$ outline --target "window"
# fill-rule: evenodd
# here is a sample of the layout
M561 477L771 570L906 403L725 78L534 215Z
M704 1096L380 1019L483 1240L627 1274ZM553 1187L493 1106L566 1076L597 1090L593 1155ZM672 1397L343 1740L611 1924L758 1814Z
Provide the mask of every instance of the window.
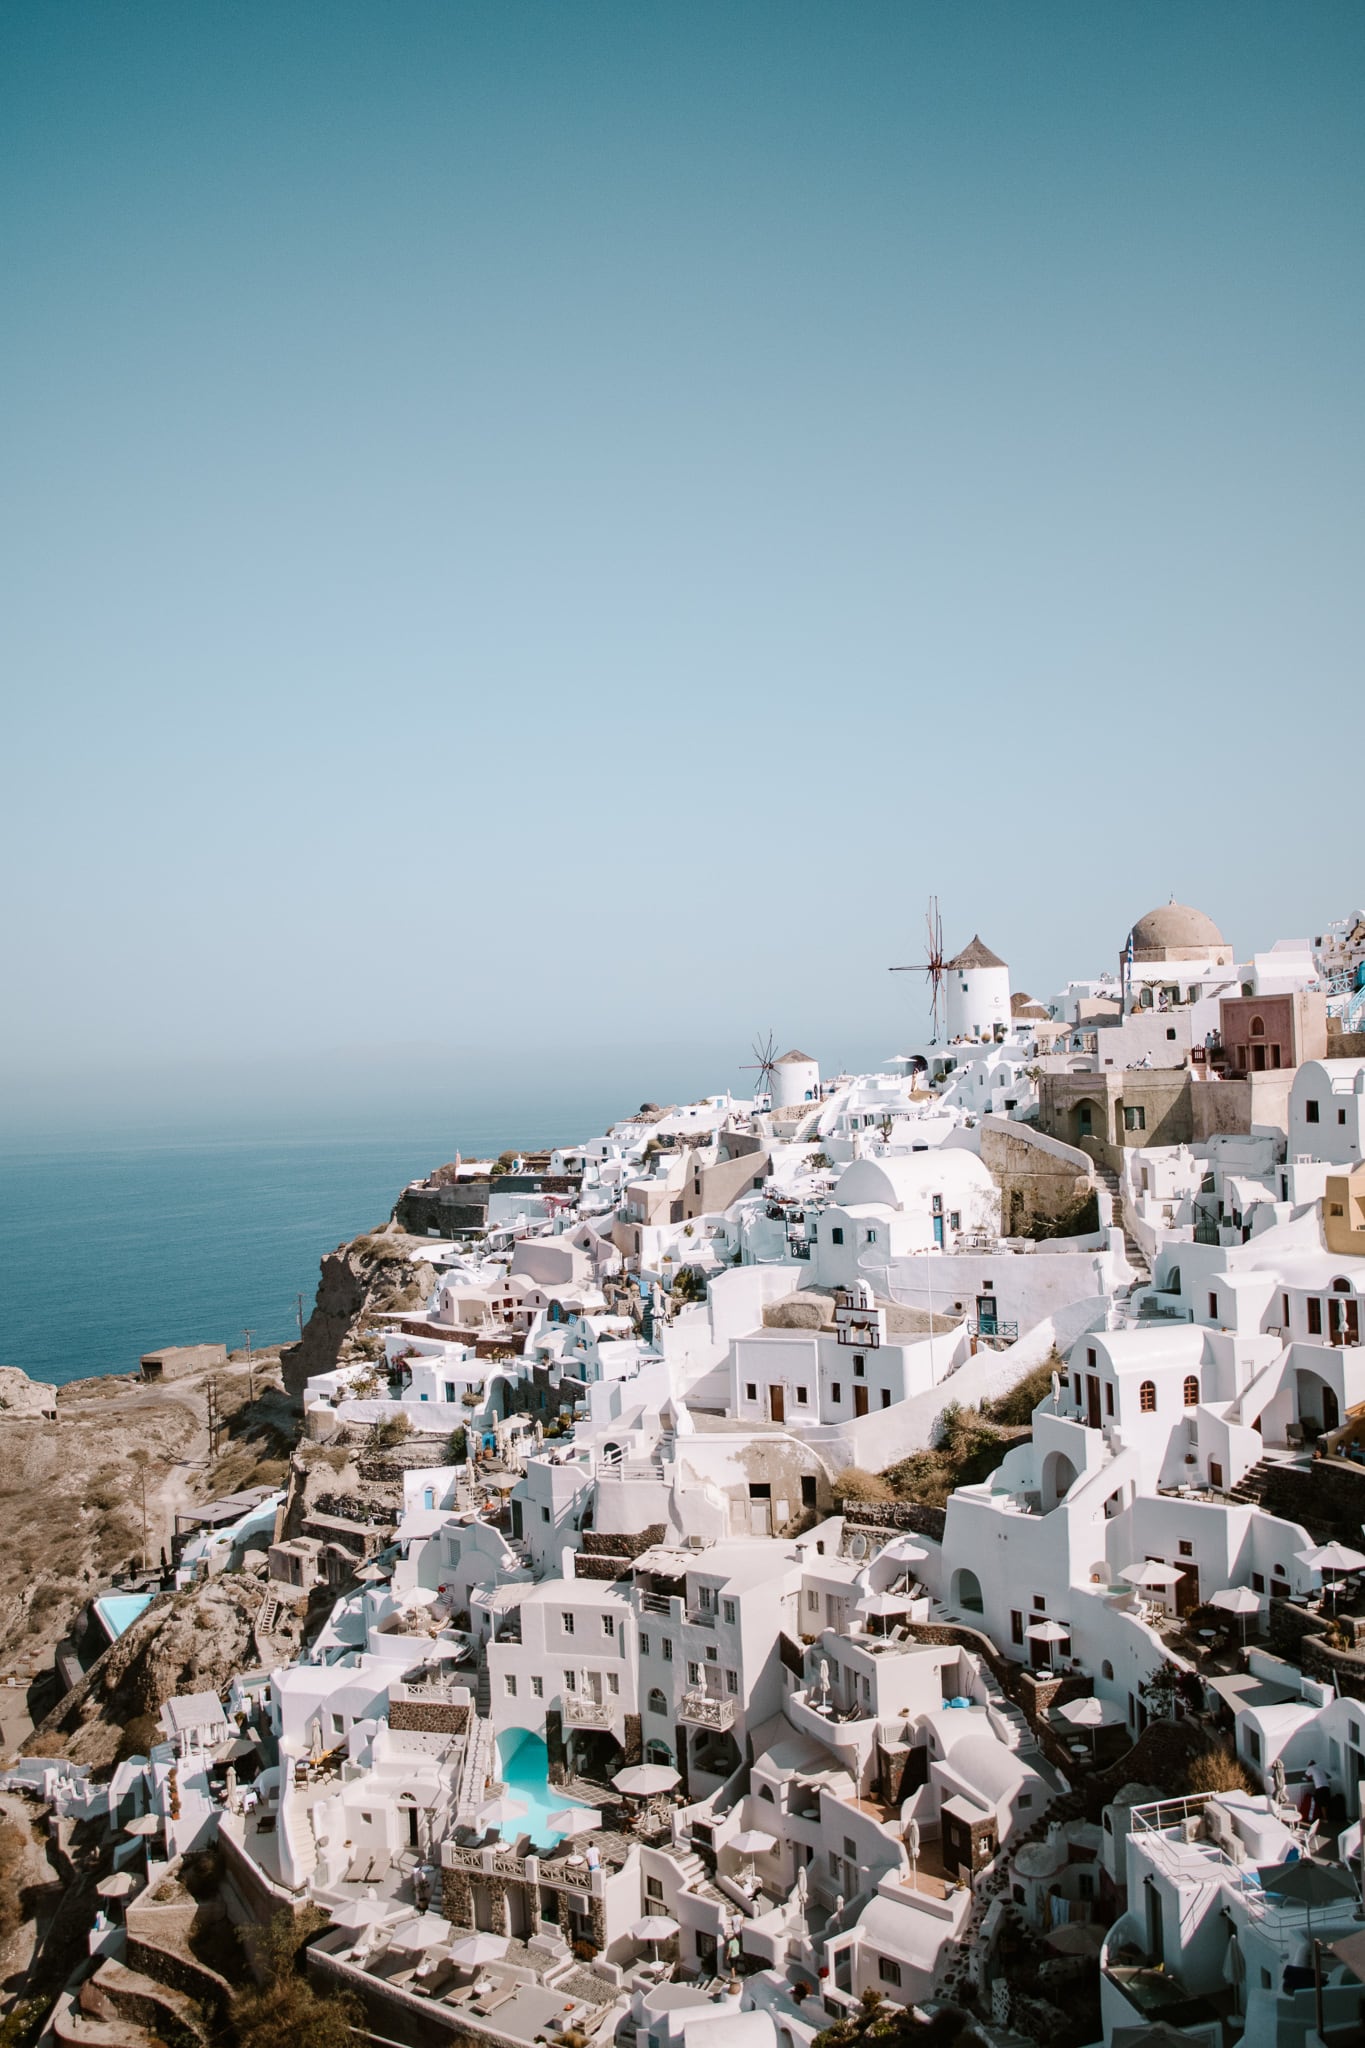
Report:
M1011 1612L1010 1618L1012 1643L1018 1645L1024 1642L1024 1621L1022 1612L1016 1610Z
M576 1682L576 1673L572 1670L564 1670L563 1675L563 1688L566 1693L575 1693L577 1689Z
M1144 1381L1141 1385L1139 1391L1139 1407L1141 1412L1146 1413L1155 1412L1157 1405L1156 1388L1154 1383L1150 1381Z
M1339 1126L1344 1126L1346 1123L1346 1112L1344 1108L1340 1108L1337 1112L1337 1121Z
M1208 1298L1208 1313L1211 1319L1215 1320L1219 1319L1219 1299L1216 1291L1210 1291Z
M1113 1381L1106 1381L1104 1385L1105 1411L1107 1415L1113 1417L1115 1410Z
M1175 1041L1177 1034L1175 1027L1168 1027L1166 1030L1166 1039L1169 1041Z
M607 1684L609 1693L613 1695L619 1695L619 1675L614 1671L607 1673Z
M647 1656L650 1654L650 1636L646 1633L641 1633L639 1637L639 1645L641 1656Z
M732 1670L726 1670L725 1677L727 1694L738 1695L738 1674Z
M1200 1394L1198 1377L1190 1375L1185 1377L1183 1384L1183 1405L1188 1408L1198 1406Z
M834 1226L831 1231L831 1242L836 1245L842 1245L844 1240L844 1235L842 1227Z
M757 1400L757 1388L756 1383L746 1383L745 1392L746 1399L752 1402Z
M857 1861L857 1847L853 1839L845 1837L843 1841L843 1854L849 1861Z
M1037 1593L1032 1596L1032 1607L1035 1612L1046 1612L1046 1597Z
M603 1635L614 1640L615 1630L614 1617L605 1614L602 1618Z
M662 1902L664 1897L663 1879L651 1876L646 1878L645 1889L647 1898Z
M649 1712L656 1715L665 1715L667 1711L667 1704L665 1696L661 1689L655 1687L649 1691L647 1698L647 1707Z
M853 1368L854 1376L860 1378L865 1377L865 1355L855 1354L853 1361Z
M807 1606L810 1611L818 1612L820 1605L820 1595L817 1589L811 1588L807 1592Z
M1262 1747L1260 1734L1253 1728L1248 1726L1245 1731L1245 1738L1246 1752L1250 1760L1257 1765L1261 1763Z
M878 1971L880 1980L896 1987L900 1986L902 1980L900 1964L886 1957L878 1957Z
M662 1645L663 1660L669 1662L673 1661L673 1643L671 1639L665 1638Z
M344 1733L345 1724L343 1716L334 1712L331 1716L332 1729L334 1733L339 1735Z
M737 1611L736 1604L733 1599L725 1598L722 1603L723 1620L728 1625L733 1625L737 1618Z
M537 1675L532 1677L531 1683L532 1693L535 1698L543 1698L543 1680L541 1676Z
M505 1675L504 1683L505 1687L505 1692L508 1697L517 1697L517 1683L516 1676L510 1673Z
M1321 1300L1315 1297L1309 1297L1306 1301L1308 1334L1314 1336L1321 1335L1323 1325Z
M865 1231L865 1242L871 1244L877 1242L877 1234L875 1228L870 1228Z
M884 1388L881 1393L881 1404L883 1409L889 1408L892 1403L892 1398L890 1390Z
M961 1212L957 1211L953 1211L949 1213L949 1227L954 1231L960 1231L961 1227Z
M563 1612L562 1617L563 1632L570 1637L574 1634L574 1615L570 1612Z
M543 1523L549 1523L551 1519L551 1515L549 1506L541 1505L541 1515Z
M1183 1557L1192 1557L1193 1553L1193 1545L1191 1541L1183 1540L1178 1541L1178 1554Z
M808 1391L806 1387L802 1386L798 1386L796 1390L796 1400L798 1405L808 1405Z
M1287 1333L1290 1325L1290 1298L1286 1293L1281 1296L1282 1318L1282 1326Z
M718 1661L718 1649L714 1647L708 1647L705 1653L707 1661L713 1663Z
M1253 1571L1251 1575L1252 1590L1263 1594L1265 1590L1265 1579L1262 1573Z
M1141 1106L1125 1106L1123 1112L1125 1129L1131 1131L1145 1131L1145 1108Z
M1309 1099L1305 1104L1305 1121L1311 1124L1317 1124L1320 1120L1319 1101Z
M832 1405L841 1403L842 1398L841 1385L838 1383L832 1383L830 1389L830 1397Z
M434 1488L428 1487L424 1489L423 1498L424 1509L433 1510L435 1506L435 1492Z
M693 1686L699 1685L701 1681L701 1668L698 1662L689 1661L687 1667L687 1675L688 1683Z
M1102 1662L1102 1676L1105 1680L1112 1681L1114 1677L1114 1669L1112 1663L1107 1659Z

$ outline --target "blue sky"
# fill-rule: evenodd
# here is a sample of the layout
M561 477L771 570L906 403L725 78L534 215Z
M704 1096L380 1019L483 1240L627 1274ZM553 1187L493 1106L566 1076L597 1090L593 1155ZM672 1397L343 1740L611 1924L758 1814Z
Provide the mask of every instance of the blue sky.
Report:
M1208 909L1242 948L1305 932L1364 898L1353 782L1359 758L1365 16L1356 6L624 5L34 5L0 14L0 444L5 448L0 665L7 681L5 1112L100 1117L232 1105L374 1109L486 1087L657 1093L732 1079L756 1028L835 1061L875 1059L923 1023L917 994L886 965L915 955L931 890L953 945L979 930L1035 993L1113 961L1131 918L1173 892Z

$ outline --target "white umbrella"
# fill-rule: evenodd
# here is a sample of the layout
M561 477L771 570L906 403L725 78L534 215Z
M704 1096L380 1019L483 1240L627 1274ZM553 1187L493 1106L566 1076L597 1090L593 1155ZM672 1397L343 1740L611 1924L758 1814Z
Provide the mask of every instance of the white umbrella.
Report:
M569 1838L599 1830L602 1825L602 1817L596 1808L581 1806L571 1806L549 1815L546 1822L547 1831Z
M1336 1577L1365 1567L1365 1555L1335 1541L1295 1554L1298 1561L1329 1579L1334 1601Z
M130 1870L125 1868L116 1871L101 1879L96 1886L97 1893L103 1898L122 1898L139 1889L142 1881Z
M475 1932L464 1936L452 1943L449 1952L451 1960L462 1967L476 1968L501 1958L507 1953L508 1937L482 1932Z
M403 1951L418 1952L449 1940L452 1932L451 1923L442 1915L426 1912L405 1922L393 1930L389 1937L389 1946Z
M882 1616L906 1612L913 1603L909 1593L900 1595L887 1591L867 1593L857 1602L858 1612Z
M774 1847L776 1838L762 1829L749 1829L736 1834L728 1845L741 1854L750 1856L766 1852Z
M1247 1622L1252 1615L1260 1615L1261 1599L1250 1587L1239 1585L1221 1589L1211 1596L1209 1605L1240 1618L1242 1626L1242 1638L1245 1643Z
M326 1909L334 1925L343 1929L356 1930L373 1925L386 1918L392 1917L397 1909L393 1904L385 1904L377 1899L368 1897L349 1898L335 1907L329 1905Z
M1140 1564L1125 1568L1119 1576L1129 1584L1140 1589L1163 1590L1174 1588L1184 1575L1179 1569L1158 1560L1147 1560Z
M630 1796L648 1798L660 1795L674 1789L680 1782L680 1773L673 1767L654 1764L625 1767L613 1776L612 1783L621 1792Z
M641 1943L651 1943L672 1938L679 1933L679 1923L665 1915L648 1916L632 1925L630 1931L632 1938Z
M480 1810L479 1820L483 1826L501 1829L510 1823L525 1816L529 1809L524 1803L504 1794L491 1800Z
M1029 1625L1025 1631L1027 1638L1044 1643L1056 1644L1069 1639L1071 1632L1068 1627L1050 1617Z
M159 1833L162 1827L161 1816L153 1814L142 1814L124 1825L123 1832L134 1837L148 1838Z
M1075 1727L1095 1729L1102 1727L1123 1725L1126 1721L1124 1709L1112 1701L1093 1695L1066 1702L1057 1709L1058 1715Z

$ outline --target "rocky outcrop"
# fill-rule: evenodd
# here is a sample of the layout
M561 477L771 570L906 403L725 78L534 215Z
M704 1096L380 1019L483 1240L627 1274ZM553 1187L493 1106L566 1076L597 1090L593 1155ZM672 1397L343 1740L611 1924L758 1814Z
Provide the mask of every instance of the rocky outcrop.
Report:
M160 1737L150 1727L166 1701L176 1694L205 1691L221 1692L234 1674L252 1663L252 1624L262 1596L258 1582L244 1575L227 1574L177 1593L162 1595L104 1652L22 1746L28 1755L64 1755L93 1766L115 1761L127 1730L136 1749Z
M280 1354L286 1390L294 1404L301 1404L304 1387L310 1376L333 1370L340 1364L377 1353L377 1342L365 1347L363 1326L367 1317L376 1313L418 1307L428 1296L436 1278L434 1268L412 1256L423 1248L424 1241L392 1227L362 1236L323 1257L314 1307L300 1342Z
M23 1370L16 1367L0 1366L0 1423L19 1420L55 1420L57 1413L56 1389L44 1383L31 1380Z

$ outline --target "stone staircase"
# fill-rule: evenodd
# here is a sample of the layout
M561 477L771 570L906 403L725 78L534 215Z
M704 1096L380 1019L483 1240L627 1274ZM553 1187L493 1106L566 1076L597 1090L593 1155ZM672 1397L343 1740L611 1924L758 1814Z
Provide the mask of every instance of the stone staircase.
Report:
M1263 1458L1247 1470L1230 1491L1229 1497L1233 1500L1258 1508L1262 1506L1271 1468L1271 1460Z
M1130 1295L1151 1283L1152 1276L1148 1261L1140 1245L1128 1226L1119 1177L1113 1170L1096 1162L1094 1167L1095 1179L1110 1194L1112 1219L1122 1229L1126 1257L1139 1275L1129 1291Z
M475 1712L480 1719L485 1721L489 1718L491 1710L491 1681L486 1658L480 1657L474 1696Z
M712 1882L707 1872L706 1866L699 1854L685 1844L679 1844L669 1849L668 1854L682 1876L685 1889L698 1896L725 1904L723 1896Z
M1053 1825L1085 1818L1084 1794L1073 1791L1052 1802L1027 1831L1011 1839L1007 1848L973 1884L973 1903L961 1936L944 1943L939 1955L934 1991L957 2003L969 2004L975 1995L970 1970L971 1957L985 1916L996 1900L1007 1894L1014 1854L1026 1844L1044 1839Z

